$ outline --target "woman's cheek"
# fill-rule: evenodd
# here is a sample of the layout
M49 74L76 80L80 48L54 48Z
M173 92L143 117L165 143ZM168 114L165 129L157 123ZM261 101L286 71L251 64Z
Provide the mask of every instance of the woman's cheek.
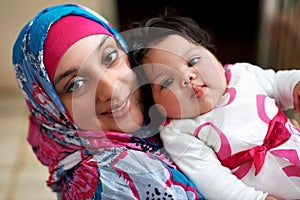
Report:
M95 99L95 97L86 98L83 96L80 98L73 99L72 108L72 117L74 121L79 127L84 129L94 127L94 125L98 123L96 109L95 105L95 101L90 101Z

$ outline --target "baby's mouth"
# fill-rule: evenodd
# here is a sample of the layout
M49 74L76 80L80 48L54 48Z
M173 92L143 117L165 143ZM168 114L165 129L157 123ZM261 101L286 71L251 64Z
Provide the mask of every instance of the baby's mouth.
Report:
M200 99L198 98L201 98L203 96L206 90L207 86L205 85L194 85L192 86L193 92L192 97Z

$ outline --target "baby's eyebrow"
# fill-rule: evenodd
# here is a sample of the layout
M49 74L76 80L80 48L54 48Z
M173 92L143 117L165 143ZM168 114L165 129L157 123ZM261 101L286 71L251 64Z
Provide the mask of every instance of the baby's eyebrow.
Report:
M163 76L163 73L161 72L157 74L153 77L152 76L152 81L154 81L158 79L162 76Z

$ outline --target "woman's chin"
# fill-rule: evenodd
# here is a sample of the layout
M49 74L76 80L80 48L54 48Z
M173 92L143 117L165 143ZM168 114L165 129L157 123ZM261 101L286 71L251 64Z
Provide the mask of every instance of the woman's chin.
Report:
M133 115L131 114L126 116L126 119L121 119L119 118L116 122L117 126L119 127L120 131L127 133L133 133L140 129L142 127L143 123L143 117L142 113L136 113Z

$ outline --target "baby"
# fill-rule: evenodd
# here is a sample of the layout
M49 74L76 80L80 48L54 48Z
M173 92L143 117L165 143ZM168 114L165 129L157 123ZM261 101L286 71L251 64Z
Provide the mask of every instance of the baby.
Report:
M189 18L167 14L139 24L140 29L136 29L136 35L132 36L133 40L129 42L132 49L130 57L136 65L142 65L146 81L150 83L154 101L160 111L167 119L161 126L161 136L164 146L172 158L185 174L189 176L207 199L300 199L300 132L288 119L281 109L294 108L297 114L300 110L300 70L280 71L276 72L270 69L264 69L248 63L239 63L223 65L214 54L215 53L208 34Z

